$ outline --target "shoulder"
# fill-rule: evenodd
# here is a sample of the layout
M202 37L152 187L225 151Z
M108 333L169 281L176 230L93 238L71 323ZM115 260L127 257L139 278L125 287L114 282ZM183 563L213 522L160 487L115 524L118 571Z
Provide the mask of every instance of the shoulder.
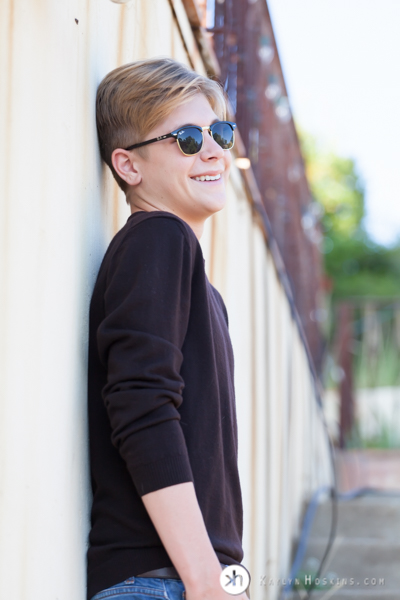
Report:
M105 277L106 286L117 270L125 272L140 268L146 270L156 268L170 270L182 268L187 272L195 273L200 268L204 268L201 246L194 232L186 222L174 214L164 211L157 211L147 212L141 211L131 215L125 224L112 239L103 258L100 268L98 277Z
M125 234L122 239L133 237L148 236L155 242L161 239L169 239L174 240L184 239L190 248L194 249L197 247L198 241L191 227L182 219L176 215L165 211L152 211L150 212L142 212L134 213L129 217L127 222L123 229Z
M182 219L171 213L160 211L145 212L141 211L131 215L125 225L114 237L107 252L108 256L108 266L112 271L121 261L130 265L132 260L137 264L148 265L155 262L160 265L169 263L178 265L183 260L189 269L193 267L199 244L194 232Z

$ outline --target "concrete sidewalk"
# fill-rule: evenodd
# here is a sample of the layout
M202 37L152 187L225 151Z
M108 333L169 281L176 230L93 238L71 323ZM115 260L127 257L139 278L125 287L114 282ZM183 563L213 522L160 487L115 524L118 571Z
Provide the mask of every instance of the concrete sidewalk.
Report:
M400 451L371 450L338 451L336 458L339 491L343 493L359 487L375 487L378 491L349 500L340 499L338 506L338 520L336 537L323 571L320 582L321 590L313 590L311 598L318 600L340 599L345 600L359 599L368 600L400 600ZM330 499L319 506L314 520L301 571L309 576L315 573L327 546L331 522L332 505ZM292 600L303 597L302 593L293 592L288 598Z

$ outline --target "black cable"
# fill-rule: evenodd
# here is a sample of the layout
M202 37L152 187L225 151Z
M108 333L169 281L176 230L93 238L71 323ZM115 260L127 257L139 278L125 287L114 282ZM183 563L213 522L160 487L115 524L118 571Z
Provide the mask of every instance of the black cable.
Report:
M324 553L315 576L311 581L310 587L307 591L305 598L307 600L311 597L312 592L315 587L315 581L320 578L325 564L331 550L337 532L338 512L338 499L337 480L333 444L327 429L327 425L322 411L322 407L320 405L321 417L328 440L331 460L333 479L333 485L331 488L332 512L331 524L328 542Z
M314 579L312 579L310 587L306 592L306 596L300 595L299 591L295 590L300 598L303 600L308 600L311 596L313 590L315 586L315 580L319 578L321 574L336 536L338 516L338 497L336 469L335 465L334 450L331 438L328 431L327 425L323 411L322 403L316 388L317 403L320 417L326 436L328 443L329 453L332 469L333 483L330 489L330 496L332 500L332 515L331 524L328 542L322 559ZM284 597L285 591L282 587L280 595L280 598ZM304 529L303 529L299 539L301 539ZM293 591L293 587L291 587L291 591ZM293 563L292 570L295 563ZM298 547L300 546L300 541Z

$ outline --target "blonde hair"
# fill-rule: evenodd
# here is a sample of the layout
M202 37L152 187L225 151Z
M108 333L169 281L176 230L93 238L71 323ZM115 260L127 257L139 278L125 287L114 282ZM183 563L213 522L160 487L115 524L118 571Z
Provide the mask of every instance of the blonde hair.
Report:
M111 159L112 152L117 148L124 148L144 140L146 135L161 121L165 119L176 107L186 102L198 93L204 94L218 118L226 119L226 103L222 87L216 82L191 70L184 65L170 58L159 58L139 61L124 65L113 70L102 80L97 90L96 105L96 121L101 157L110 168L120 188L125 192L128 186L114 170ZM137 151L144 156L142 147Z

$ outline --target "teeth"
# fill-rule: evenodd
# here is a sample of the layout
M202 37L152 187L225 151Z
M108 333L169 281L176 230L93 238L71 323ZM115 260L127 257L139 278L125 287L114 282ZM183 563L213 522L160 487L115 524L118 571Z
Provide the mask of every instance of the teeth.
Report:
M219 174L215 176L211 176L207 175L205 176L195 177L196 182L197 181L210 181L219 180L221 176Z

